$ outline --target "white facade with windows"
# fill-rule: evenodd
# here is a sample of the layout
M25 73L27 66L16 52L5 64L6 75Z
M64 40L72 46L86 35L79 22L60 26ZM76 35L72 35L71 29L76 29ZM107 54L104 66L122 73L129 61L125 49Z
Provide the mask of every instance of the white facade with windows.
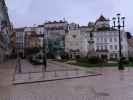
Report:
M16 37L16 49L17 51L15 52L22 54L24 57L24 51L25 47L24 43L25 45L25 36L24 29L26 28L17 28L15 29Z
M97 56L101 57L102 55L106 55L108 59L118 59L119 57L119 32L117 30L113 30L111 31L100 31L94 32L94 42L95 40L94 45L94 47L97 52ZM123 57L128 57L128 50L127 37L125 32L123 31L121 31L121 45L122 53Z
M81 31L78 29L74 30L69 30L69 31L65 38L65 52L67 52L68 53L70 57L74 58L76 56L86 56L88 51L88 46L87 37L85 37L82 33L81 35Z
M92 53L91 51L95 51L93 52L95 55L101 58L104 57L106 57L106 59L119 59L119 34L118 30L114 29L115 28L110 27L109 20L102 16L100 16L98 20L97 19L95 23L89 23L88 26L83 26L78 29L74 29L76 30L70 28L70 29L67 35L66 34L65 43L65 51L71 55L75 53L75 55L90 56L88 55L95 56L93 55L91 55ZM123 30L121 30L121 42L122 56L127 58L128 56L128 48L127 35L125 31Z

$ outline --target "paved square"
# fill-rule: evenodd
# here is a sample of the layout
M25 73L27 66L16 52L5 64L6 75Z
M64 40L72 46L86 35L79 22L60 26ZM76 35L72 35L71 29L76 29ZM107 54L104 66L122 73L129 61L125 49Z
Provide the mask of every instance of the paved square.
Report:
M97 70L102 71L103 75L90 77L79 78L67 80L62 80L37 83L29 84L13 85L12 82L12 76L14 73L15 63L12 61L6 64L0 65L0 100L133 100L133 68L127 68L129 69L122 72L118 71L117 68L103 68L102 70L98 68L96 68Z
M14 78L13 83L16 84L24 84L28 83L43 82L51 81L62 80L67 79L78 78L91 76L100 75L102 74L92 71L90 71L84 70L78 67L73 66L73 67L69 65L61 63L60 63L53 61L48 62L47 69L47 71L45 72L42 71L43 65L40 65L36 66L29 63L28 61L24 60L23 59L21 66L22 68L22 72L20 73L16 73L14 74Z

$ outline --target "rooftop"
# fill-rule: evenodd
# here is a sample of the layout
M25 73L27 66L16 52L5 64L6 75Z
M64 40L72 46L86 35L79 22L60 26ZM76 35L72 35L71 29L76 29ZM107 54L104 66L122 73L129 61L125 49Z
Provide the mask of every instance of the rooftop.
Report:
M62 23L66 23L66 21L61 20L59 21L49 21L44 24L53 24Z
M16 31L14 32L20 32L24 31L25 28L23 27L21 28L17 28L13 29Z
M102 14L96 21L96 22L103 21L108 21Z

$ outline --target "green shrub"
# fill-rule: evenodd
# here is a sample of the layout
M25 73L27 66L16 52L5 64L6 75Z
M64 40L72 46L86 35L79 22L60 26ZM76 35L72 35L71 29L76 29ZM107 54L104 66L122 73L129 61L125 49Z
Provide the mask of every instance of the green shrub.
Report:
M129 57L129 61L133 62L133 57Z
M81 58L77 59L77 62L84 63L93 64L97 64L102 63L102 60L100 58L96 57L89 57L91 58L84 57L86 58Z
M97 64L102 63L102 60L100 58L96 57L92 57L88 59L89 63L92 64Z
M121 60L122 64L129 64L129 61L124 57L122 57Z

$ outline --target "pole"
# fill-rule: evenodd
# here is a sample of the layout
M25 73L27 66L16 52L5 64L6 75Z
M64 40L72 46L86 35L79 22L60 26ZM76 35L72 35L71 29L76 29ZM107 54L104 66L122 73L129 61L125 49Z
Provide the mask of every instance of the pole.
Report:
M45 73L46 71L47 63L46 59L47 61L47 56L46 47L45 34L43 37L43 53L44 51L43 56L44 68L43 69Z
M119 49L118 53L119 51L119 56L118 69L120 70L124 70L124 66L122 64L122 52L121 48L122 50L121 39L121 28L122 26L124 30L124 28L125 24L124 26L124 21L125 17L120 17L120 14L118 12L117 17L118 20L117 21L118 25L116 25L116 21L115 23L116 20L116 17L113 17L113 19L114 29L115 27L118 28L119 40ZM121 25L120 18L123 20L123 24L122 22L123 25Z
M120 26L118 30L119 32L119 65L118 69L120 70L124 70L124 66L122 65L121 58L122 54L121 53L121 37Z
M122 60L121 62L122 57L121 48L121 32L120 27L121 29L120 20L120 16L118 14L118 26L119 38L119 62L118 69L120 70L124 70L124 66L122 64Z

